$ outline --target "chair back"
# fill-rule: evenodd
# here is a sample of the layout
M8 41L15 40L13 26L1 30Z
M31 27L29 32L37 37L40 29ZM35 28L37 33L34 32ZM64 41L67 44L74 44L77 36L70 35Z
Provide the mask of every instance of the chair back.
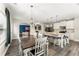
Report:
M46 48L47 44L47 37L43 37L45 38L40 38L36 39L35 50L35 55L38 56L42 55L46 55L47 46Z
M39 34L38 38L42 38L43 36L43 34L39 33Z
M34 36L37 38L42 38L44 36L40 33L36 34L38 33L34 33Z

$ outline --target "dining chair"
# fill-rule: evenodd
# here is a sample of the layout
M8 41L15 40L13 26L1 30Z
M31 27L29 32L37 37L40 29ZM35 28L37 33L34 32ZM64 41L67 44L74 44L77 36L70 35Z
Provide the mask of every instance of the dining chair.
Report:
M43 37L43 34L41 33L40 32L38 37L41 38Z
M42 38L43 36L43 34L41 33L36 34L38 33L34 33L34 36L37 38Z
M18 42L19 46L19 55L22 56L23 55L22 52L21 40L19 39L21 39L19 35L17 35L17 37L19 44Z
M69 34L67 33L65 33L63 38L64 40L64 45L67 46L65 45L69 44Z
M63 38L64 34L59 33L58 35L53 37L54 41L54 46L57 45L62 48L63 48L63 44L65 43Z
M56 45L60 46L60 42L61 38L60 36L55 36L54 38L53 36L54 42L54 47Z
M59 34L59 37L61 37L58 42L59 42L59 45L62 49L65 45L66 47L68 43L69 45L69 37L68 33L62 33L64 34Z
M35 43L36 41L35 46L33 49L27 49L24 51L25 55L32 56L44 56L48 55L48 48L47 37L43 37L45 38L40 38L36 39Z
M62 49L64 46L64 44L65 40L63 38L64 34L59 34L59 38L60 36L61 38L59 41L59 45Z

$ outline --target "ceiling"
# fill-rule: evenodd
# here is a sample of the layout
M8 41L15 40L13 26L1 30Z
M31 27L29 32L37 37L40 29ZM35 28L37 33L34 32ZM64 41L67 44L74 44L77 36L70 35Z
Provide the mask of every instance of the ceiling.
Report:
M6 3L5 5L9 10L13 19L18 20L24 20L28 22L28 21L32 19L34 22L53 22L63 20L67 20L65 19L69 20L73 18L79 17L79 5L77 4L69 4L65 3L67 4L63 3L64 4L60 3L62 4L54 3L33 3L35 4L31 3Z

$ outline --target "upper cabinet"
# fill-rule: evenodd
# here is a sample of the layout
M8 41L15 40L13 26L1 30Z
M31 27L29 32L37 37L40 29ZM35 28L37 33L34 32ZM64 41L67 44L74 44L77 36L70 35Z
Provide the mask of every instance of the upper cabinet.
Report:
M70 20L72 21L63 21L58 23L54 23L54 29L59 29L60 26L66 26L66 29L74 29L74 20Z

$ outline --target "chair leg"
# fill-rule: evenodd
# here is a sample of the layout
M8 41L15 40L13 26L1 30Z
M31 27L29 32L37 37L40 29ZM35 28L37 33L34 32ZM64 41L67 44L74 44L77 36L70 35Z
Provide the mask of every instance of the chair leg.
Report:
M58 44L60 47L60 39L58 39Z
M63 48L64 47L63 44L63 39L60 40L61 44L60 42L60 47Z
M22 48L20 42L19 45L19 55L22 56Z
M66 40L69 45L69 39L66 39Z
M48 42L47 44L47 48L46 46L47 50L46 53L48 57L49 49L48 51L49 46L48 48L49 44Z
M56 39L54 39L54 46L57 45L58 45L58 40Z
M66 47L67 42L65 38L64 40L64 44Z

